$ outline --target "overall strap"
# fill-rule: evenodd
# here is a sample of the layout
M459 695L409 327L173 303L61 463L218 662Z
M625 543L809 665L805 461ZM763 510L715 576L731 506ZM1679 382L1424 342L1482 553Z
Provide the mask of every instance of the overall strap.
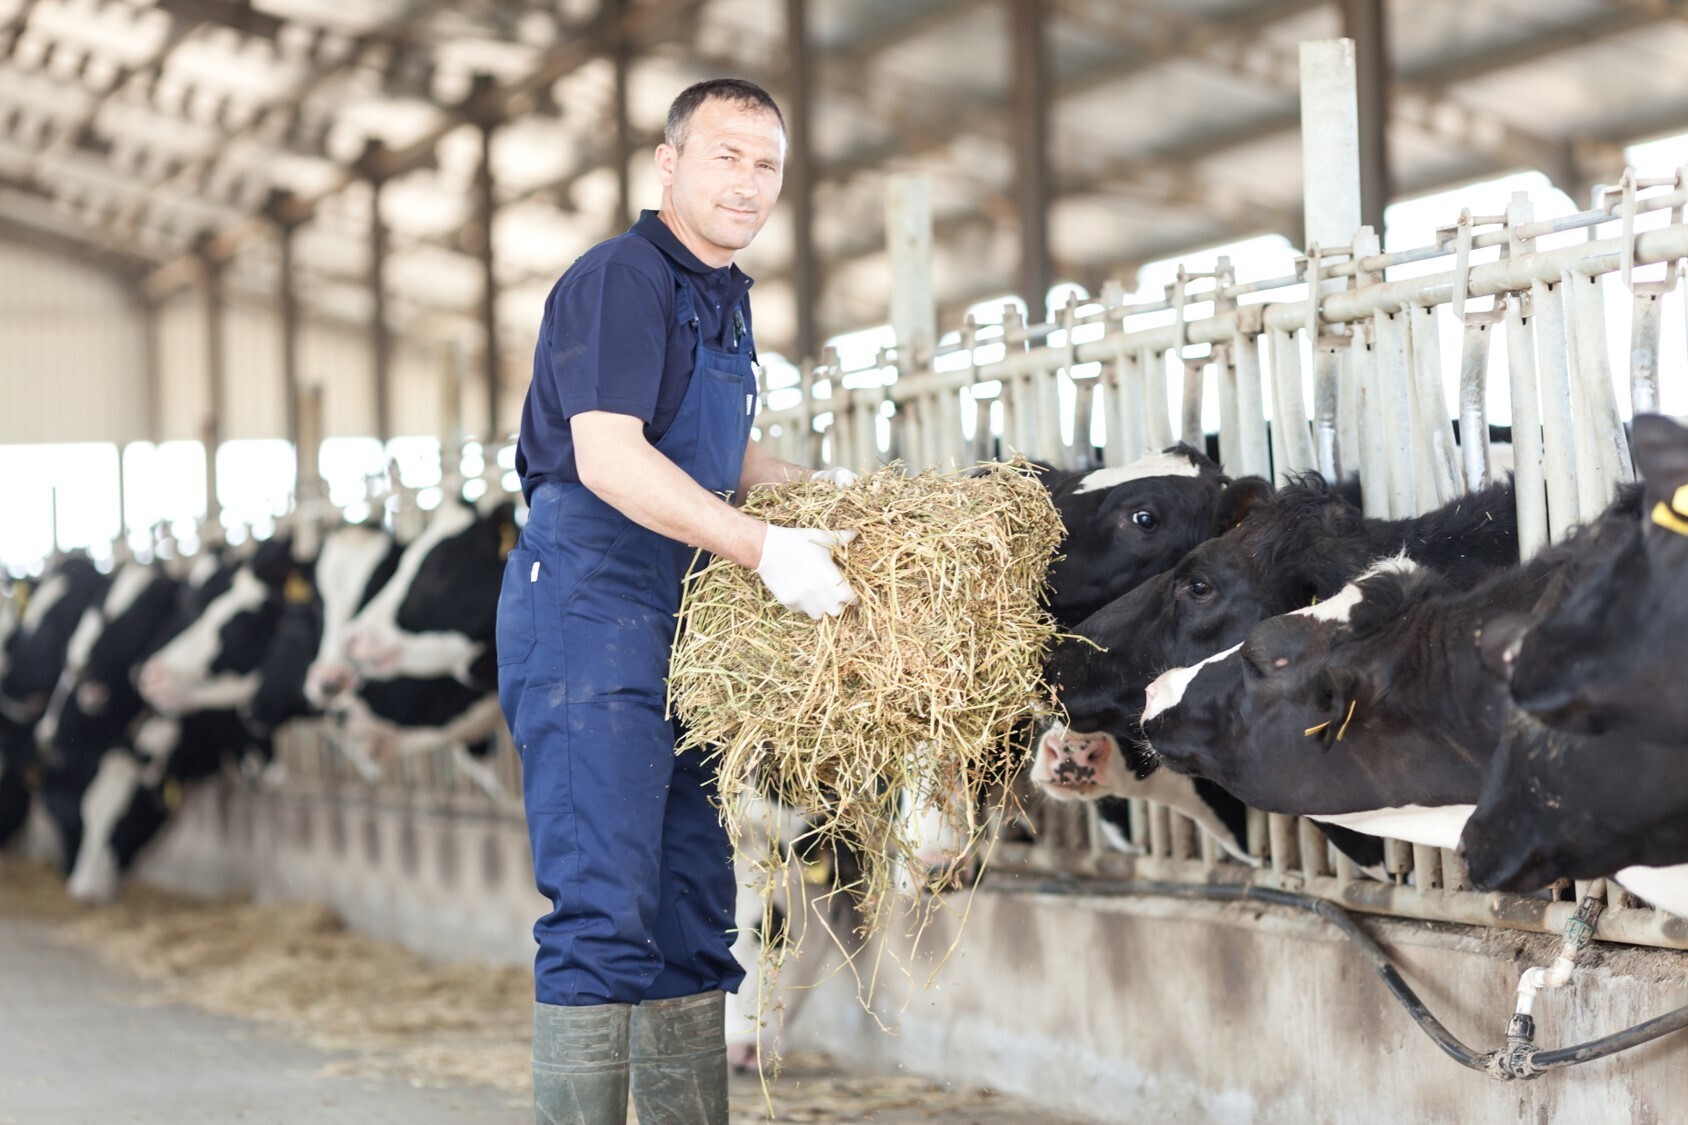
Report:
M675 322L677 326L698 328L699 319L695 310L694 298L691 287L686 281L679 270L670 265L670 271L676 285L675 302Z

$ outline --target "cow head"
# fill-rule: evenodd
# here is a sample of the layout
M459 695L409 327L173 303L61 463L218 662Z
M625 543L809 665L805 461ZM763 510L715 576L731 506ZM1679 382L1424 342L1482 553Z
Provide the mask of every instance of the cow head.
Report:
M137 681L141 694L154 709L169 716L205 710L234 710L249 704L259 685L258 671L268 651L288 589L312 583L312 564L294 559L289 538L280 538L260 544L249 560L234 568L227 588L208 601L191 622L143 664Z
M1108 732L1123 744L1135 739L1144 688L1167 667L1187 667L1238 643L1261 620L1308 604L1317 596L1330 596L1365 565L1361 513L1346 497L1312 474L1268 496L1264 482L1248 478L1225 487L1215 515L1220 535L1197 546L1168 571L1146 581L1083 622L1076 631L1081 639L1062 641L1051 653L1048 672L1075 729Z
M426 531L404 551L392 578L347 626L345 654L358 677L372 679L453 677L464 683L490 688L496 680L491 654L504 561L516 539L515 506L502 501L483 514L461 501L449 500L440 506Z
M1460 844L1475 887L1528 892L1561 878L1586 878L1615 874L1630 866L1668 867L1688 862L1688 758L1679 746L1645 742L1621 735L1583 736L1549 727L1522 711L1514 710L1473 813L1466 825Z
M1642 415L1634 422L1636 463L1646 479L1640 520L1595 530L1608 544L1577 576L1573 586L1558 603L1522 620L1498 621L1486 629L1485 645L1491 668L1510 680L1514 702L1550 725L1586 735L1621 730L1644 740L1688 741L1688 704L1680 701L1680 665L1688 653L1688 430L1663 417Z
M1173 770L1205 776L1249 803L1269 811L1316 814L1424 803L1445 803L1447 796L1413 780L1415 764L1435 760L1435 731L1415 704L1421 692L1405 689L1418 646L1428 634L1421 603L1442 579L1402 557L1378 564L1329 600L1258 624L1238 646L1192 667L1171 670L1156 679L1149 688L1141 729L1160 760ZM1473 791L1481 776L1473 772L1468 780Z
M1044 477L1066 532L1060 554L1049 571L1050 611L1064 627L1071 627L1148 578L1169 568L1191 549L1214 533L1215 511L1228 482L1216 463L1187 445L1180 444L1122 467Z

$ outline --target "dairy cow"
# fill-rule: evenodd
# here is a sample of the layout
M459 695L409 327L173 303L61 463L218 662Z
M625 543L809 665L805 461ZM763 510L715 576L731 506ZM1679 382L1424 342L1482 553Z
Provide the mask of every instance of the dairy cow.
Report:
M1680 745L1688 743L1688 699L1681 690L1681 672L1688 663L1688 430L1661 415L1641 415L1634 420L1635 462L1646 482L1642 508L1621 546L1590 571L1550 613L1521 615L1489 624L1487 649L1495 656L1490 667L1509 679L1514 703L1548 725L1583 734L1611 733Z
M1682 745L1651 742L1621 734L1579 735L1550 727L1514 708L1487 779L1460 839L1472 883L1480 888L1531 892L1556 880L1608 876L1657 906L1688 918L1688 752Z
M1331 597L1373 561L1399 553L1439 571L1454 588L1467 588L1518 560L1516 517L1510 482L1459 498L1426 515L1397 521L1364 518L1352 490L1337 489L1310 472L1269 495L1256 491L1231 530L1196 547L1169 571L1146 582L1084 621L1076 631L1081 639L1060 642L1050 656L1049 673L1074 730L1104 737L1087 739L1069 766L1060 746L1046 746L1052 774L1077 773L1111 785L1114 772L1128 768L1146 777L1156 763L1137 748L1137 726L1147 685L1165 669L1191 665L1238 644L1261 621Z
M163 827L180 798L183 785L213 774L228 760L253 773L269 764L274 754L268 735L253 732L241 715L258 691L260 668L268 652L285 599L311 587L312 561L293 558L291 538L282 537L258 545L249 558L233 563L223 591L188 610L188 622L141 664L136 684L148 707L128 742L102 754L81 803L82 836L67 886L73 896L89 901L106 901L115 893L120 876Z
M1301 815L1363 832L1439 847L1456 847L1513 710L1502 686L1483 674L1477 640L1485 620L1496 613L1526 610L1562 593L1565 576L1610 546L1611 534L1633 516L1622 502L1590 530L1470 589L1401 555L1378 563L1331 599L1257 624L1240 644L1192 666L1167 671L1150 683L1140 728L1155 756L1172 770L1206 776L1258 808Z

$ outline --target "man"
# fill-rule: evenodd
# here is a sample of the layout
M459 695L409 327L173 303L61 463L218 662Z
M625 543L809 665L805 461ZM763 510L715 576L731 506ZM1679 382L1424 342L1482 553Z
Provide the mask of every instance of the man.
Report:
M710 803L714 778L695 752L676 757L674 724L665 717L665 682L682 581L696 546L756 570L778 602L814 617L837 614L856 598L830 556L856 533L780 528L748 516L720 498L760 484L808 477L810 470L775 459L750 438L756 392L747 278L732 261L764 225L780 191L786 142L782 116L769 94L748 81L716 80L692 85L673 102L655 159L662 207L576 260L548 297L516 457L531 515L505 570L498 619L499 698L524 765L524 794L537 883L554 907L538 924L533 1067L537 1121L587 1124L624 1123L629 1089L643 1125L727 1122L723 999L745 976L729 952L735 889L729 842ZM855 478L846 468L816 472L843 487Z

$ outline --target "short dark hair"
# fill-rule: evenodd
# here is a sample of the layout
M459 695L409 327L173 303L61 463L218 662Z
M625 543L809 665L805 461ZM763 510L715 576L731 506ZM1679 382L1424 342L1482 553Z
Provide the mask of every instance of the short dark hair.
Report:
M725 100L742 106L758 108L774 114L783 133L785 127L783 115L774 99L761 86L747 80L730 78L720 78L698 82L682 91L673 101L668 111L663 141L679 151L687 138L692 116L701 105L712 99Z

